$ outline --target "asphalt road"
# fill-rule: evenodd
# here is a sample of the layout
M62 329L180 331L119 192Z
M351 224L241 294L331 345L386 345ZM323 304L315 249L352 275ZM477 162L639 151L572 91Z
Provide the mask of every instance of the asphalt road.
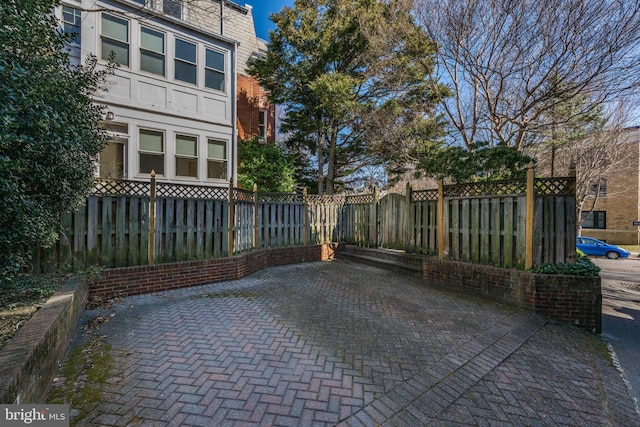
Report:
M636 408L638 409L640 398L640 339L640 258L633 255L631 259L617 260L611 260L603 258L592 258L593 262L601 268L603 303L602 336L611 344L622 367L636 399Z

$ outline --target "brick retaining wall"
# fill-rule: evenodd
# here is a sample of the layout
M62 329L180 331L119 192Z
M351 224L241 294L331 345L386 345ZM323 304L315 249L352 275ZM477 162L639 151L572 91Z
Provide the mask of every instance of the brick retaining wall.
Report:
M568 276L564 275L546 275L497 267L445 260L429 257L423 260L423 282L429 286L482 297L523 308L529 309L557 320L574 325L586 330L601 332L601 277Z
M0 403L7 404L32 403L43 403L48 387L66 351L68 345L77 328L87 300L88 288L85 278L79 277L67 281L54 294L23 326L0 351Z
M121 296L128 296L169 290L223 281L236 280L268 267L310 261L328 260L334 257L334 249L332 245L324 244L259 250L227 258L157 264L149 266L124 267L104 270L102 277L98 282L90 286L90 297L96 296L100 297L116 295Z

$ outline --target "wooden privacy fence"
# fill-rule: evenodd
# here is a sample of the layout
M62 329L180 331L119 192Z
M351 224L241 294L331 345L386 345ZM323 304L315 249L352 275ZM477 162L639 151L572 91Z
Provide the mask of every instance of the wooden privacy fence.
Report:
M380 202L381 217L380 246L389 248L402 249L409 253L432 254L445 259L523 269L544 263L575 262L576 226L575 177L534 178L532 165L526 179L469 183L454 185L444 185L440 183L438 189L414 191L408 186L405 195L394 194L385 196ZM397 225L406 223L406 228Z
M411 253L437 255L441 258L524 269L534 264L575 261L576 212L575 207L575 177L534 179L532 166L527 179L451 185L440 184L438 189L414 191L408 186L406 194L388 194L381 198L376 190L368 194L324 196L301 194L264 193L232 188L160 183L131 181L97 181L94 190L83 207L63 215L60 241L52 248L39 250L32 259L35 272L94 265L110 267L141 265L152 263L225 257L256 249L336 242L365 246L401 249Z

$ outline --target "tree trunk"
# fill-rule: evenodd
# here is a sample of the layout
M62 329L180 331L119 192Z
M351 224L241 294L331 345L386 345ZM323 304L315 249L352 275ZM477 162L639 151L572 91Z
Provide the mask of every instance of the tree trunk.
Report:
M324 193L324 168L323 155L324 157L323 148L323 140L321 131L318 131L317 140L317 149L318 167L317 171L318 171L317 177L318 181L318 195L322 196Z
M329 139L328 150L328 164L327 177L326 192L329 196L334 194L335 175L336 157L336 145L337 135L335 129Z

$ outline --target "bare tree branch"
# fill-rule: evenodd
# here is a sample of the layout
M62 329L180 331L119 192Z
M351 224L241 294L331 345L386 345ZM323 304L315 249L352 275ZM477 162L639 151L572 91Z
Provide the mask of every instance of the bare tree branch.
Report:
M559 102L578 95L588 99L581 114L612 100L627 96L639 87L640 77L637 71L640 64L640 3L634 0L418 0L413 0L415 14L439 47L436 75L449 85L454 97L440 99L444 111L455 131L454 137L471 149L472 143L484 140L494 144L503 144L522 150L528 141L536 140L536 135L554 124L548 122L549 112Z

